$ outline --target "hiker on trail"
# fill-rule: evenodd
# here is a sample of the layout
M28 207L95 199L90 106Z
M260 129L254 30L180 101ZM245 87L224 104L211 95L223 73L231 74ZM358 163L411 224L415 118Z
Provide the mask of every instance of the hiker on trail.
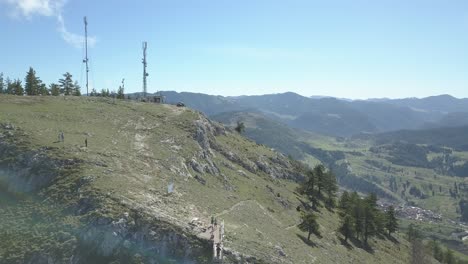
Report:
M217 243L216 250L216 255L218 259L220 256L221 246L220 248L220 243Z
M62 131L60 134L60 141L63 142L64 142L64 134Z
M211 216L211 225L215 224L214 223L214 216Z
M87 149L88 143L87 138L85 138L85 146Z

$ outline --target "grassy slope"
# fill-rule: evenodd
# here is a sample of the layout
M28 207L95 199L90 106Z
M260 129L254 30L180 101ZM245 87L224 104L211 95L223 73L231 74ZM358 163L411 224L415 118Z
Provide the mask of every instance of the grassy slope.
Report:
M226 177L222 177L204 173L199 175L206 180L206 185L200 184L192 176L198 173L184 167L185 161L198 157L199 147L193 136L195 132L194 121L200 118L199 114L191 110L169 106L117 101L114 105L111 101L92 98L68 98L0 96L0 119L2 123L12 123L26 133L31 148L49 146L61 149L52 153L63 158L77 158L84 161L80 175L94 179L88 189L101 198L107 213L111 216L123 215L125 209L113 206L116 200L126 207L139 208L152 217L169 221L176 226L184 226L196 216L207 223L211 215L217 215L226 222L226 246L240 252L261 257L270 262L300 263L405 263L408 258L408 244L401 238L402 244L396 245L388 240L373 241L373 253L354 246L348 248L340 244L335 232L338 222L337 216L323 209L319 221L323 238L313 237L314 246L306 245L299 237L306 235L294 226L300 220L295 208L299 201L293 191L297 185L289 181L271 179L265 174L253 174L226 159L222 154L215 153L213 160ZM217 137L218 144L242 156L254 158L259 156L276 157L276 153L228 131L226 136ZM175 194L165 195L168 182L175 181ZM64 131L65 144L55 143L59 131ZM288 256L280 257L275 246L280 246ZM226 180L234 190L225 190ZM84 140L88 137L88 148L84 148ZM237 170L243 170L247 176L241 176ZM287 206L279 202L278 193ZM67 186L65 181L60 187ZM49 193L55 190L53 185Z
M440 226L445 229L444 238L449 243L455 243L449 236L460 227L454 224L448 219L458 219L460 215L457 211L459 199L452 199L449 194L449 189L454 187L454 183L468 182L468 178L455 177L441 174L432 169L394 164L387 160L385 155L374 153L368 150L376 144L371 140L355 138L351 140L337 140L331 137L321 136L310 133L301 133L286 126L276 123L260 114L242 112L234 113L219 114L214 118L234 127L238 120L246 123L246 136L256 140L260 137L260 142L270 146L275 146L282 143L284 148L297 145L304 142L315 148L319 148L329 151L341 151L345 153L345 157L354 174L376 184L387 192L391 192L389 182L390 177L396 177L398 189L393 195L402 203L406 200L414 203L420 207L440 213L444 216L444 222L437 224L427 224L431 227L426 234L436 237ZM429 197L425 199L420 199L409 194L408 190L402 195L402 184L408 181ZM304 149L295 149L296 155L311 165L315 165L319 162L316 157L303 153ZM468 160L468 152L454 151L453 156ZM272 141L278 134L285 135L286 142ZM428 161L441 154L431 152L427 154ZM434 190L434 197L429 187L431 183ZM352 155L353 151L363 155ZM443 188L439 193L439 186ZM459 246L453 248L459 250ZM375 165L380 163L380 167ZM282 150L281 146L277 149Z

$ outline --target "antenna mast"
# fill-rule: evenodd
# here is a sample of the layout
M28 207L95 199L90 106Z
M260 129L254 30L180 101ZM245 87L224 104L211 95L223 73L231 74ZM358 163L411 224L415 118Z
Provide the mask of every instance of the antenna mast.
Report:
M149 75L146 71L147 64L146 57L147 42L145 41L144 41L142 46L143 50L143 61L142 59L143 67L143 94L144 98L146 98L147 92L147 76Z
M87 45L87 19L85 15L84 19L85 29L85 60L84 58L83 63L86 63L86 86L87 96L89 96L88 85L88 75L89 71L88 62Z

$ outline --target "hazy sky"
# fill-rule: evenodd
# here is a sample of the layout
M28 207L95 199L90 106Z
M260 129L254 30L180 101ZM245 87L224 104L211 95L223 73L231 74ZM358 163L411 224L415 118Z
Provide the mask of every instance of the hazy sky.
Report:
M84 93L85 71L82 62L84 51L81 37L84 33L83 16L88 17L91 46L89 52L91 70L90 75L91 84L98 88L117 89L123 77L126 81L126 92L142 91L142 40L148 41L148 91L153 92L160 90L174 90L226 95L259 94L293 91L303 95L325 95L352 98L387 97L420 97L446 93L459 97L468 97L468 1L433 0L344 0L340 1L248 0L135 0L131 1L49 0L0 0L0 71L11 78L23 78L30 65L34 67L41 79L48 83L56 81L68 70L81 85Z

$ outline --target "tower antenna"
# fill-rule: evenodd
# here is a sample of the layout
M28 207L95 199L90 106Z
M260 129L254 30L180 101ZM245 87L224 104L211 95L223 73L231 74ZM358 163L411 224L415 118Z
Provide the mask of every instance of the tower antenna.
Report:
M85 15L84 19L85 31L85 58L82 62L86 64L86 92L87 96L89 96L88 83L88 76L89 70L88 63L87 42L87 19Z
M147 64L146 57L147 43L148 42L144 41L142 46L143 50L143 61L142 59L143 67L143 94L144 98L146 98L147 92L147 76L149 75L146 71Z

